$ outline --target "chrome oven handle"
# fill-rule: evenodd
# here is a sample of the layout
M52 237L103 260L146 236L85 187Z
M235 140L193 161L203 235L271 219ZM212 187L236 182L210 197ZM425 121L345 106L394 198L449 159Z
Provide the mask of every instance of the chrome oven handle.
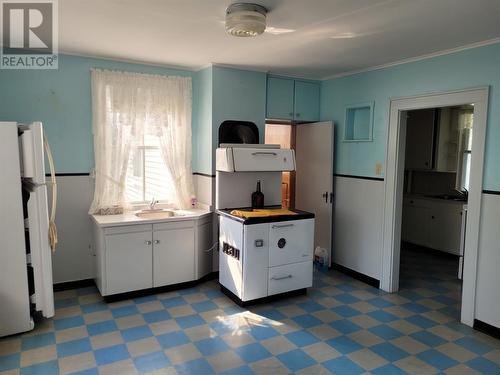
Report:
M276 229L289 227L293 227L294 225L292 222L291 224L277 225L272 225L272 229Z
M259 155L268 155L277 156L277 153L275 152L252 152L253 157L254 156Z
M292 276L293 275L289 274L288 275L276 277L273 277L270 279L275 280L280 280L292 278Z

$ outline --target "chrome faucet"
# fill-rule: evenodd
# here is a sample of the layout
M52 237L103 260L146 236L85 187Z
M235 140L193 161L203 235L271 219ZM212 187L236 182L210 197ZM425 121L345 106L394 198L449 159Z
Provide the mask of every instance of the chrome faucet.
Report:
M150 210L154 210L156 205L156 204L160 201L156 200L155 199L153 196L149 204L149 208Z

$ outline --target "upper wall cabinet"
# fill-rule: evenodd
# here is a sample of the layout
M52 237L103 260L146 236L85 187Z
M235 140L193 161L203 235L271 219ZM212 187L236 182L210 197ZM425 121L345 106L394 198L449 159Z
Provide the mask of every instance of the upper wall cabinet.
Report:
M294 81L290 79L272 77L268 77L267 86L267 118L280 119L287 119L292 120L294 115Z
M288 78L269 76L267 84L267 113L266 117L270 119L280 119L300 121L319 121L319 112L320 86L318 82L296 80Z
M295 96L294 100L295 116L295 120L300 121L319 121L320 91L320 87L318 83L314 82L295 80Z

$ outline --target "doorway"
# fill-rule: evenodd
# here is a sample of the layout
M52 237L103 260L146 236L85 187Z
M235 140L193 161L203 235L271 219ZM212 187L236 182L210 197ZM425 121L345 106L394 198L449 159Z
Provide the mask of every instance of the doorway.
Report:
M391 100L390 110L389 132L386 163L387 167L385 195L383 247L381 286L383 290L390 292L398 291L399 286L403 203L403 195L405 187L405 158L407 123L407 112L412 110L461 106L473 104L474 134L471 146L470 159L467 225L465 230L462 296L460 319L462 323L473 326L474 314L479 233L485 137L486 133L486 122L488 98L488 88L476 89L425 95Z
M279 144L282 148L291 149L295 149L295 144L296 128L291 124L280 124L266 123L265 132L265 144ZM295 208L295 171L286 171L282 173L282 208Z
M468 196L472 150L474 105L462 105L448 107L419 109L401 112L406 119L406 128L404 166L404 183L401 232L399 294L412 293L417 296L419 290L432 300L426 306L416 303L415 308L422 310L430 308L460 321L460 309Z

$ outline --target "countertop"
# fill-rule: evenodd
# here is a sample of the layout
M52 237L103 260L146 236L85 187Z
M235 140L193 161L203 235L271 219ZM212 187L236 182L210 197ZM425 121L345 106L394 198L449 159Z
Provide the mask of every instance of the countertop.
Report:
M219 214L240 222L246 225L266 223L284 221L289 221L307 219L316 217L313 213L308 212L295 209L290 209L290 211L295 212L295 215L281 215L258 217L244 218L231 214L232 209L220 209L216 211ZM265 209L281 208L281 206L266 206ZM251 208L238 208L238 210L251 210Z
M128 225L139 224L149 224L190 220L197 220L212 213L211 211L204 209L190 209L186 210L174 210L177 216L159 219L148 219L135 216L136 211L127 212L123 214L115 215L90 215L95 223L100 227L108 227Z
M405 194L404 197L406 199L417 199L424 200L433 201L441 203L458 205L463 206L467 206L467 201L460 200L446 199L435 197L429 195L419 194Z

